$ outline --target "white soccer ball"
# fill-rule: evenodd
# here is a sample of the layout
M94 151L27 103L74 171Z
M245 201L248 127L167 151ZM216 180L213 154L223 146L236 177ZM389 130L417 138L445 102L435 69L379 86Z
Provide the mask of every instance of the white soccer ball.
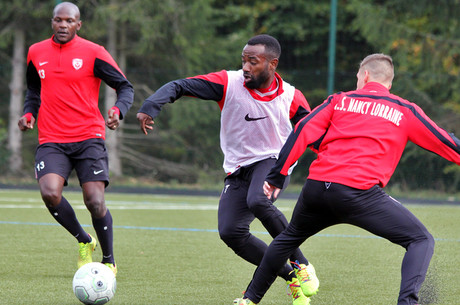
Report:
M116 289L116 279L114 274L108 266L98 262L93 262L84 265L78 269L73 278L73 291L77 298L84 304L104 304L114 297Z

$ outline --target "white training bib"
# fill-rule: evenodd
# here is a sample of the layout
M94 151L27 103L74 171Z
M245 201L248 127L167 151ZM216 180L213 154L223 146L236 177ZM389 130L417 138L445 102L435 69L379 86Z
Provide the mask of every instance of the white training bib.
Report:
M292 130L289 114L292 101L294 96L295 88L287 83L283 81L282 87L284 92L270 101L262 101L255 99L244 85L243 70L237 71L227 71L228 77L228 82L226 95L221 115L221 128L220 132L221 148L224 154L224 162L223 166L226 173L232 173L240 167L268 158L277 158L281 149ZM262 99L263 94L260 93Z

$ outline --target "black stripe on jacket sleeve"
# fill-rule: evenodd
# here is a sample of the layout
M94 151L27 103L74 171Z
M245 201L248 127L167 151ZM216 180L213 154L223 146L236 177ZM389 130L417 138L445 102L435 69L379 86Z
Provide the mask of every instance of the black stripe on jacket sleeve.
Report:
M119 70L107 62L96 57L94 65L94 75L99 78L103 80L107 85L116 90L117 96L117 100L115 104L120 110L120 119L122 119L133 104L134 97L134 93L133 86Z
M300 104L296 112L292 118L290 120L292 124L296 125L299 121L310 113L310 111L309 111L302 106Z
M27 67L26 76L27 90L24 103L23 112L24 114L28 113L32 113L35 119L38 113L41 102L41 81L37 71L32 61L30 61Z

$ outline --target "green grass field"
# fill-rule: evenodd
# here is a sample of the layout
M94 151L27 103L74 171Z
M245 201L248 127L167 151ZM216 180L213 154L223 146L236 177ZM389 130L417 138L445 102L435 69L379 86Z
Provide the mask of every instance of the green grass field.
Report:
M217 231L217 197L177 196L109 193L105 197L114 219L115 255L119 270L117 277L117 293L108 304L201 305L230 305L235 297L239 297L249 282L255 267L236 256L219 238ZM77 243L64 229L57 225L43 205L38 191L10 190L0 190L0 304L81 304L72 293L72 280L76 267ZM383 305L396 304L400 278L400 263L405 250L363 230L347 225L340 225L328 229L309 239L301 248L309 260L315 265L321 284L319 293L312 298L312 305L352 304L357 305ZM460 205L410 205L407 207L418 216L434 236L437 242L428 277L422 289L422 304L460 304ZM273 285L260 304L285 305L291 304L284 281L279 279ZM64 192L66 196L74 207L80 220L90 234L94 234L89 214L82 204L81 194L77 192ZM277 203L289 220L295 200L280 199ZM262 226L256 220L251 228L256 235L265 240L270 241ZM99 247L92 258L96 261L100 261L102 253Z

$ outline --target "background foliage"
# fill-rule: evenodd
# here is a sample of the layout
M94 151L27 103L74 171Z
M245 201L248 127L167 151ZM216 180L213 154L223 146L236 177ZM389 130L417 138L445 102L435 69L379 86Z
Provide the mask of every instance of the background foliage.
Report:
M256 34L268 33L278 38L282 46L282 54L278 71L286 80L302 90L313 108L327 97L327 73L330 0L296 0L245 1L201 0L133 0L126 2L118 0L80 0L75 2L81 9L83 25L79 35L103 45L107 44L107 26L109 18L115 22L118 41L116 54L123 53L126 57L125 74L135 86L135 104L127 116L120 136L122 140L120 148L125 176L144 177L158 181L201 184L223 180L222 155L219 145L219 109L214 102L183 98L172 105L167 105L155 123L155 132L145 136L139 132L135 115L143 100L163 84L170 80L227 69L240 69L240 53L248 38ZM356 70L361 59L369 53L382 52L392 55L397 69L392 92L420 105L431 118L449 132L460 133L460 30L460 0L421 1L338 0L335 80L335 91L353 90L356 84ZM0 105L7 110L10 93L11 61L14 28L26 29L26 46L51 36L50 18L52 10L57 1L43 1L19 0L14 2L0 1ZM459 167L413 145L409 145L389 186L401 189L427 188L450 192L460 190L460 174ZM7 137L8 116L7 111L0 113L0 169L4 176L8 174L8 152L5 148ZM24 170L22 175L32 176L31 166L37 137L35 131L24 134L23 143ZM315 156L308 151L303 157L291 180L295 183L302 183L307 174L306 167Z

